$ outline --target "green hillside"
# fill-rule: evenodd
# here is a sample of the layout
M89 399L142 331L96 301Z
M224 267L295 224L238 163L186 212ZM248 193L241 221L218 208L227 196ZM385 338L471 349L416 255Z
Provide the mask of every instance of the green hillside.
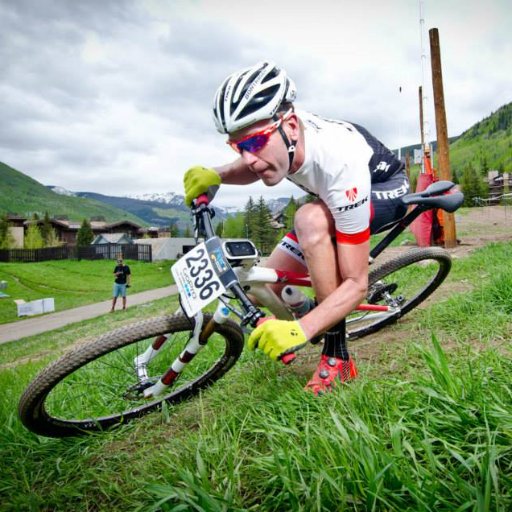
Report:
M496 170L512 173L512 102L500 107L497 111L471 127L460 135L449 138L450 166L453 179L458 182L466 167L470 165L481 175L486 175L488 170ZM408 153L412 156L415 149L420 149L420 143L401 148L402 156ZM437 141L431 141L435 159L434 165L437 169ZM413 174L417 173L419 166L411 164ZM395 155L399 152L394 149Z
M61 216L66 216L71 220L81 220L85 218L89 219L92 217L103 216L108 223L123 220L130 220L143 226L147 224L144 220L123 210L92 199L60 195L53 192L35 180L12 168L0 162L0 214L11 213L29 217L34 213L43 216L47 211L50 217Z
M474 125L463 133L450 147L450 161L452 172L459 177L466 166L471 165L483 174L490 170L498 170L502 172L512 172L512 102L503 106L486 118Z

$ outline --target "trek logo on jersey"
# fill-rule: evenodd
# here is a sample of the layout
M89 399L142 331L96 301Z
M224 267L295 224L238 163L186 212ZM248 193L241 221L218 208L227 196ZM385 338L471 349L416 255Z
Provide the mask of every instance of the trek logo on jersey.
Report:
M405 183L397 189L386 191L371 191L379 199L396 199L408 193L409 189L407 183Z
M368 196L367 196L355 203L345 206L339 207L336 209L340 212L344 212L347 211L352 210L361 206L367 202L368 202Z
M380 171L385 173L389 171L390 167L390 163L389 165L386 161L380 161L373 171L373 173L379 172Z
M357 189L358 188L354 187L350 189L348 189L344 192L349 200L349 201L354 202L357 197Z

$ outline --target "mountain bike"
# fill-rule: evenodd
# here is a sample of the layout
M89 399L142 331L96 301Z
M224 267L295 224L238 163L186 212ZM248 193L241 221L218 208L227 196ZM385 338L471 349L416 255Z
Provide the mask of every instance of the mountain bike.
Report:
M212 223L213 211L203 197L196 200L192 208L197 245L174 264L172 271L180 292L180 309L176 313L146 320L109 332L88 343L76 346L42 371L30 384L20 399L19 414L24 426L38 434L51 437L67 437L106 429L138 418L167 404L176 404L196 395L226 374L235 364L241 355L247 330L255 326L269 313L280 319L294 319L293 310L268 286L277 284L305 288L312 287L308 275L257 266L259 253L251 240L222 240L215 235ZM430 296L448 275L451 265L450 253L439 247L411 249L380 265L372 263L366 302L358 306L347 318L348 340L356 340L398 320ZM403 196L404 205L416 205L408 214L389 228L387 234L371 251L372 262L423 212L432 208L440 208L453 213L463 202L462 192L454 191L452 182L440 181L430 185L424 192ZM295 354L287 354L281 360L287 364L295 358ZM215 308L210 313L204 309Z

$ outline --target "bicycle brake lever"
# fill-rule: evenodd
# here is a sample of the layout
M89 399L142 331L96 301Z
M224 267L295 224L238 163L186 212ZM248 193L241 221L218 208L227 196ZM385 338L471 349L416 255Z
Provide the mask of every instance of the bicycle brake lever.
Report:
M287 365L293 362L296 358L297 357L295 353L293 352L285 354L280 358L280 360L283 364Z

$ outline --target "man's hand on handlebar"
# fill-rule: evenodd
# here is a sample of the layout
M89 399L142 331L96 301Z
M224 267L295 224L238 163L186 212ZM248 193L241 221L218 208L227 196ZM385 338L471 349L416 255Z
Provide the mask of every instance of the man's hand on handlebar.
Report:
M202 194L207 194L209 200L211 201L215 195L221 183L221 179L218 173L213 169L200 166L195 166L186 171L184 178L185 202L187 206L191 206L193 200Z
M248 347L252 350L258 348L271 358L275 360L280 359L285 355L296 351L305 346L307 342L307 338L298 321L287 321L283 320L269 319L260 324L251 334L248 340Z

